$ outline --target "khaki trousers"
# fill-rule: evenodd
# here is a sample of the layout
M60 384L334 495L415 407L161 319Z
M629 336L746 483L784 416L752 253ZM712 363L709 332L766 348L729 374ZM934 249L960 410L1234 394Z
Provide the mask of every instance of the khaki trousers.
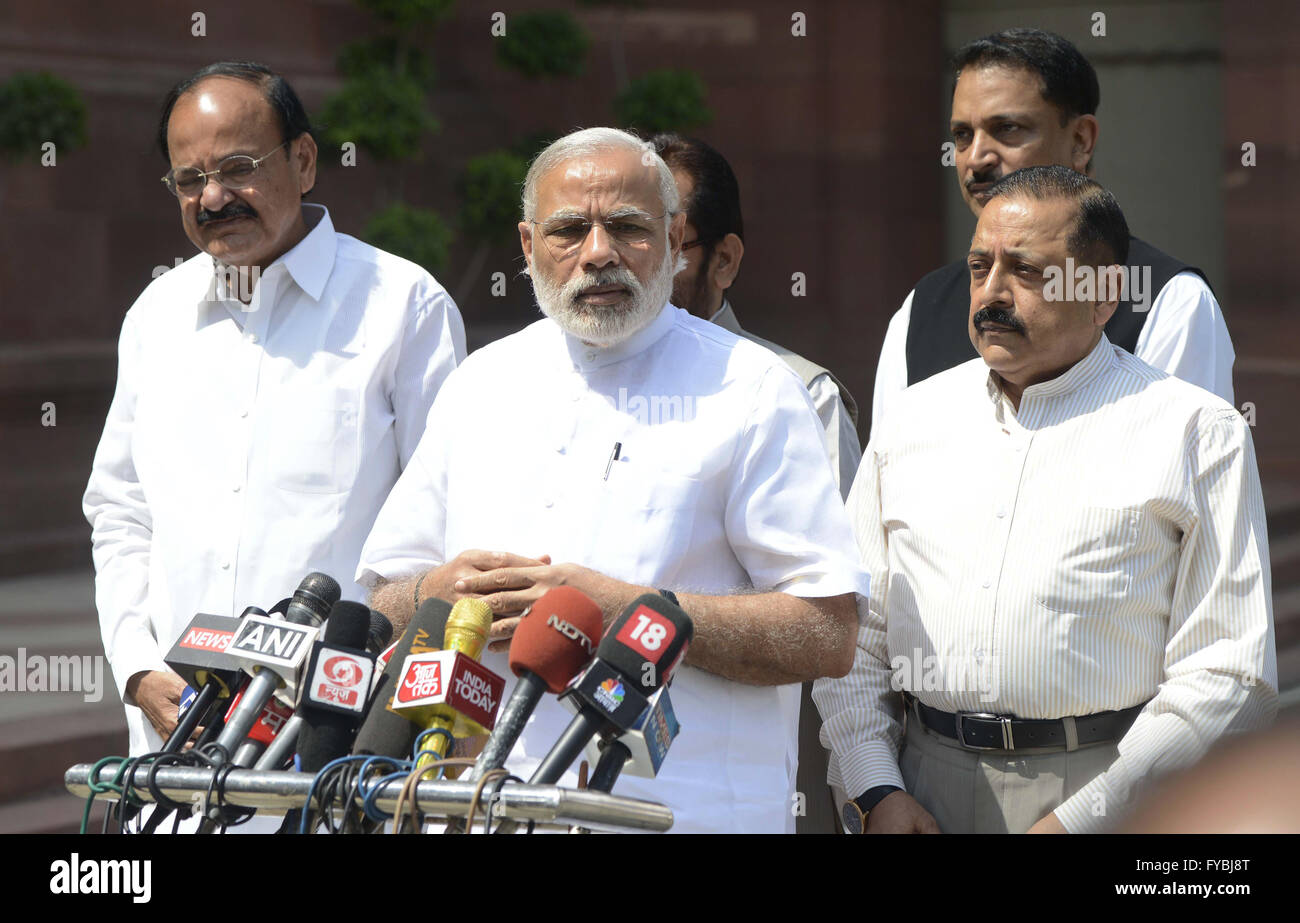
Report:
M899 763L907 791L932 815L943 833L1022 833L1109 767L1119 755L1115 742L1094 744L1067 752L1065 746L1024 752L968 750L954 740L927 730L909 709ZM1105 804L1093 808L1104 814Z

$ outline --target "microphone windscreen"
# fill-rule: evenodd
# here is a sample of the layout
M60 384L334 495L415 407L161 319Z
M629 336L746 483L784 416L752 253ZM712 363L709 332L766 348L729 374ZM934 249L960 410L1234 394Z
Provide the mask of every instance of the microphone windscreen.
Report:
M349 601L339 601L334 604L325 623L322 641L327 645L359 650L364 649L370 629L370 609L360 603Z
M370 609L370 625L367 646L370 651L377 655L391 643L393 631L392 623L386 616L376 610Z
M639 691L646 695L668 682L672 672L685 654L693 635L693 622L682 609L657 593L648 593L636 598L612 624L599 645L597 656L619 671Z
M509 666L517 677L529 670L542 678L553 695L562 692L569 682L594 656L596 639L601 635L602 613L598 605L582 592L572 587L558 587L550 590L535 602L529 611L520 621L511 642L509 657Z
M438 650L445 633L447 621L452 609L450 603L431 597L423 602L400 639L383 672L373 694L372 705L354 744L353 753L382 755L400 759L409 758L415 738L421 728L406 717L390 708L394 691L407 657L411 654Z
M286 621L302 624L311 623L318 625L327 618L332 607L341 597L341 589L336 580L322 573L314 572L307 575L300 583L293 595L286 612Z

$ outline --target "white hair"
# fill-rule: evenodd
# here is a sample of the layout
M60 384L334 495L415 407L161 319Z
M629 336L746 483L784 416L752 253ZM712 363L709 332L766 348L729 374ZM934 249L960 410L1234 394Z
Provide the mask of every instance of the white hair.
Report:
M634 151L640 155L642 164L657 169L661 199L666 215L676 214L680 204L676 183L670 168L650 143L627 131L608 127L594 127L575 131L556 140L541 152L529 167L523 186L522 205L524 221L531 221L536 218L537 184L541 176L560 164L581 156L590 156L615 147Z

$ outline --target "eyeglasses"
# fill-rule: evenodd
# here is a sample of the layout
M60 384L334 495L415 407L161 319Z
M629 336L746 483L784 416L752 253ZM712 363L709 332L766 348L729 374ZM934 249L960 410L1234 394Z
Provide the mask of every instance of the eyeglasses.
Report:
M581 248L594 226L599 225L609 237L615 246L623 250L648 248L655 239L656 231L654 223L673 214L667 213L656 216L645 215L638 212L593 221L577 216L558 217L544 222L533 221L552 255L557 261L566 259L576 254Z
M188 197L200 194L207 184L209 177L214 177L225 188L236 190L251 186L260 164L291 141L286 140L263 156L256 158L242 154L231 155L221 160L215 170L204 172L191 167L170 170L161 180L170 192L178 197Z
M692 248L706 245L708 241L697 237L696 239L685 242L681 245L681 252L684 253Z

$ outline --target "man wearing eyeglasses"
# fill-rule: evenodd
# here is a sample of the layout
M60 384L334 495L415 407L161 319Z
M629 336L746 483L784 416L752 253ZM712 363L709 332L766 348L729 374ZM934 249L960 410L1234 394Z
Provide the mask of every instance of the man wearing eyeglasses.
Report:
M694 623L694 640L674 679L670 695L682 728L656 779L620 778L614 793L668 803L677 832L793 832L798 803L793 789L800 682L850 668L858 598L867 592L844 508L821 444L820 424L800 379L775 354L669 304L685 223L671 171L652 148L626 132L597 127L562 137L539 155L525 179L520 241L543 319L478 351L450 376L430 413L428 433L384 506L362 553L358 580L377 587L371 603L401 623L425 597L481 596L496 615L484 664L509 677L504 651L523 611L551 587L574 586L600 604L607 626L636 596L657 591L676 597ZM527 779L570 721L563 706L548 698L536 709L506 768Z
M176 199L186 237L202 252L152 282L126 314L120 337L118 382L83 502L93 533L97 604L105 648L127 711L132 754L156 750L174 727L184 683L162 659L196 612L237 615L251 604L268 610L314 569L338 578L345 598L362 599L362 590L350 581L364 540L382 503L414 451L436 391L465 354L463 323L454 302L426 270L334 230L327 208L302 202L315 183L317 151L306 112L288 82L261 64L222 62L205 67L172 89L164 103L157 141L170 167L162 183Z
M675 277L671 303L775 352L796 372L808 390L824 432L824 444L842 496L847 496L861 460L861 447L857 431L857 405L847 388L828 370L776 343L756 336L741 327L728 294L739 272L745 249L739 186L730 164L718 151L701 140L663 132L651 141L673 173L687 218L682 249L686 265ZM798 790L807 796L806 811L797 818L798 833L835 833L838 813L827 783L828 752L818 740L822 721L811 698L811 684L804 684L800 709Z

